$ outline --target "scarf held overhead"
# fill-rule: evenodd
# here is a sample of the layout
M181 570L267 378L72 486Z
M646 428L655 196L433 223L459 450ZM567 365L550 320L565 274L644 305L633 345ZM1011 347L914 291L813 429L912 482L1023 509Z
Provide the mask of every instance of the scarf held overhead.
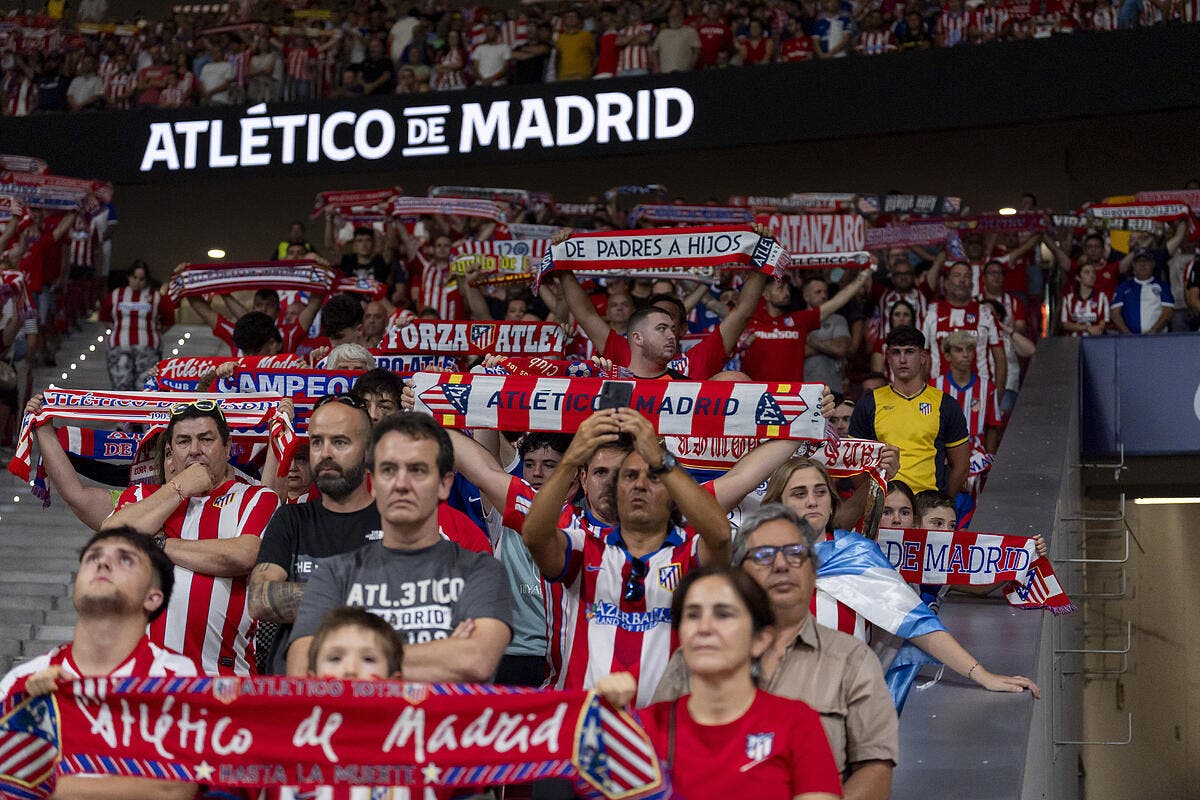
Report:
M291 261L268 261L215 264L190 264L172 278L168 286L168 294L176 303L183 297L211 294L227 294L236 291L265 289L305 291L328 295L335 276L330 268L305 260Z
M787 251L772 238L760 236L746 226L711 226L577 234L552 248L544 257L538 273L539 281L548 271L562 269L577 271L641 270L699 266L750 269L779 277L791 263Z
M736 436L819 440L825 437L825 421L820 412L822 384L638 380L618 381L632 385L630 408L644 415L661 435ZM412 378L416 410L431 414L443 427L474 427L514 431L572 432L596 410L606 380L598 378L550 378L538 376L418 373Z
M66 420L102 423L130 423L154 426L169 424L172 407L204 399L217 400L230 428L260 428L274 419L284 419L275 412L282 397L277 394L226 395L179 392L127 392L62 389L49 389L44 392L44 405L37 415L24 414L15 454L8 466L10 472L27 482L30 477L33 430L51 420ZM280 449L289 450L294 444L294 434L289 438L290 426L281 435Z
M910 582L953 586L982 585L1005 582L1004 593L1011 606L1028 609L1046 609L1057 615L1072 613L1076 608L1060 585L1048 558L1038 557L1033 538L968 531L935 531L912 529L880 529L876 540L890 563Z
M213 784L234 789L289 786L391 786L457 788L526 782L547 777L575 778L586 797L643 798L662 796L664 777L651 743L635 718L586 691L547 691L486 685L432 684L391 681L341 681L261 676L253 678L92 678L61 685L55 693L26 700L20 693L6 702L0 728L0 749L17 748L37 757L6 761L0 780L0 796L45 797L57 776L108 775Z
M386 353L405 354L421 353L463 356L484 355L492 353L510 355L563 355L566 341L561 327L555 323L506 321L482 322L416 321L404 325L388 328L378 350Z
M402 187L395 186L383 189L327 191L317 193L311 217L316 218L324 212L341 213L348 211L373 209L379 207L386 207L390 202L403 194Z

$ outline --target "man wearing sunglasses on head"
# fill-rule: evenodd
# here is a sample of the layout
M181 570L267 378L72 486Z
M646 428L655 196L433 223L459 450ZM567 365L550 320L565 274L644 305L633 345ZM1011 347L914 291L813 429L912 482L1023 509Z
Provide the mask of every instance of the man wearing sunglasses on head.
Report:
M630 671L639 681L638 706L646 705L667 663L672 648L670 611L672 591L685 574L696 566L729 562L730 526L725 512L711 493L699 486L661 445L649 420L629 408L599 410L580 425L567 452L534 499L521 534L541 573L550 581L562 584L566 598L552 632L564 654L555 689L592 688L598 679L614 671ZM598 447L617 442L622 432L633 435L634 449L621 460L617 473L616 495L619 524L604 539L588 535L582 527L558 528L563 505L577 474ZM678 525L680 513L687 519L688 529Z
M246 605L247 576L256 561L261 536L280 500L268 487L249 485L236 476L229 464L230 431L217 401L208 399L173 407L165 434L167 474L175 476L163 485L146 484L129 487L118 501L116 511L101 524L101 531L127 527L151 538L174 564L176 589L164 614L150 625L150 641L196 659L207 675L254 675L254 624Z

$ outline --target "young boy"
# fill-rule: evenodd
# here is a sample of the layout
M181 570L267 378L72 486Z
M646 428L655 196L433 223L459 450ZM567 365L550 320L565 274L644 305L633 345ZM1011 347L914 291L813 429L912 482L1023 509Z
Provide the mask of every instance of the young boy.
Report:
M315 633L309 653L308 673L310 677L365 680L401 678L404 640L385 620L360 608L341 607L333 609L326 614Z
M918 527L928 530L937 530L942 531L955 530L957 521L954 498L935 490L926 490L916 494L915 499L914 514Z

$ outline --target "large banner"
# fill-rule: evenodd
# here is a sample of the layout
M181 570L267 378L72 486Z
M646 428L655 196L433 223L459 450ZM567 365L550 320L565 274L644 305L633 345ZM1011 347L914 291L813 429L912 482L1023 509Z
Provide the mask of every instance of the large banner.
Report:
M435 354L461 356L494 354L521 355L562 355L567 344L561 326L555 323L502 321L490 322L414 321L400 327L392 327L387 330L377 352L393 354Z
M262 676L254 678L102 678L81 680L21 704L20 694L5 704L0 722L0 798L46 798L58 775L109 775L204 783L228 788L350 786L462 788L526 782L545 777L579 778L586 795L626 800L663 796L663 775L649 739L635 719L589 692L544 691L509 687L386 681L341 681Z
M517 375L503 376L455 373L418 373L412 378L416 410L430 413L444 427L477 427L514 431L572 432L599 407L607 384L626 384L629 391L628 406L648 418L659 434L686 436L740 436L821 440L825 438L825 421L820 412L822 384L699 381L611 380L596 378L555 378Z

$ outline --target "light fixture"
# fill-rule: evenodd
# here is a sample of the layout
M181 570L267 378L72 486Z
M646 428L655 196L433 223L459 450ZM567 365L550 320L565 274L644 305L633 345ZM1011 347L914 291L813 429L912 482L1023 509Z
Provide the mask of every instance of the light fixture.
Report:
M96 349L95 345L90 345L89 347L89 351L93 353Z
M74 363L73 362L70 366L71 371L72 370L76 370L78 365Z
M1140 497L1133 500L1134 505L1163 505L1186 504L1200 504L1200 497Z
M179 350L177 348L172 350L172 355L177 355L179 354Z
M99 343L103 343L104 341L104 337L102 336L98 336L97 338L97 342Z
M68 375L65 371L63 374L62 372L61 378L65 380L66 379L68 378Z
M186 339L190 339L191 335L191 333L189 332L185 332L184 337Z
M222 249L218 248L212 248L207 251L207 256L212 259L221 259L225 257L226 251Z
M81 362L86 360L86 354L81 354L79 360Z
M1011 216L1017 213L1016 209L1011 207L999 208L998 213L1003 216Z

